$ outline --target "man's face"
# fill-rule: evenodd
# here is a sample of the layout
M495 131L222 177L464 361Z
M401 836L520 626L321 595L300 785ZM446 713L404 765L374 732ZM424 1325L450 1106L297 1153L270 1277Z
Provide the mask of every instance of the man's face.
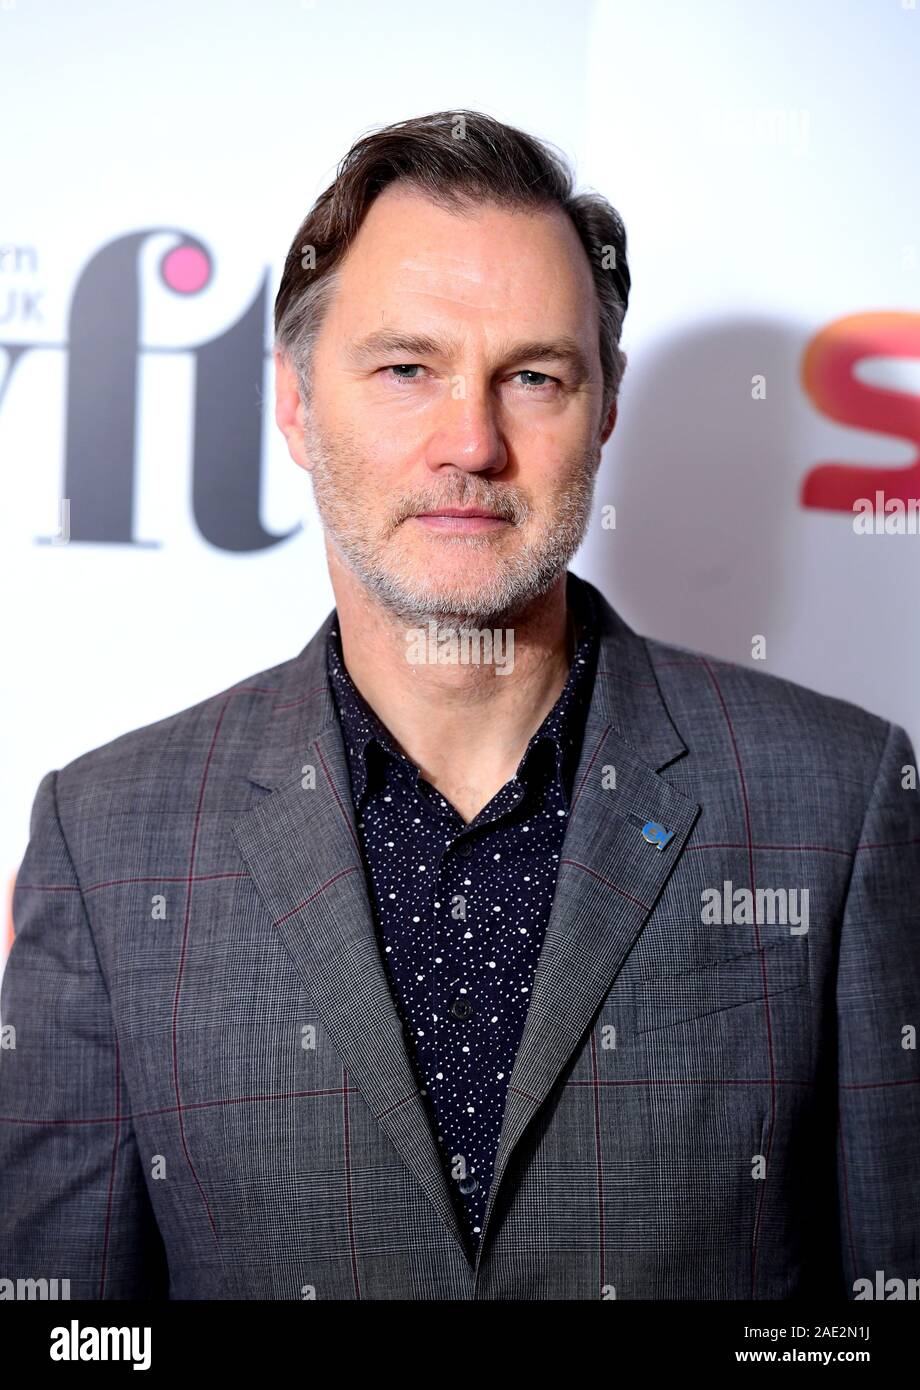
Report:
M457 216L404 187L390 186L372 205L340 269L340 281L314 347L310 409L302 413L303 439L286 429L292 456L312 472L317 505L332 551L385 607L404 621L486 621L513 616L563 575L585 532L602 444L612 428L615 411L601 422L602 387L596 299L589 264L573 227L561 212L510 212L487 206ZM444 516L447 507L481 515Z

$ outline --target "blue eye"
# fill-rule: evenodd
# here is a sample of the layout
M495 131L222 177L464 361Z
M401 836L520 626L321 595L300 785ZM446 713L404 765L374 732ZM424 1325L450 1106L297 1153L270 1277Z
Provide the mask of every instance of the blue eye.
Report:
M537 390L542 389L547 383L557 384L556 379L537 371L524 369L517 374L522 377L539 377L543 379L538 383L522 383L525 390Z
M389 373L418 372L422 369L419 364L397 364L383 369ZM391 378L396 381L407 382L416 380L419 378L399 375Z
M515 376L531 379L521 383L524 390L531 392L545 392L548 387L553 388L560 386L559 380L537 370L522 369ZM420 380L420 374L425 368L420 364L410 364L394 364L381 369L393 382L409 384Z

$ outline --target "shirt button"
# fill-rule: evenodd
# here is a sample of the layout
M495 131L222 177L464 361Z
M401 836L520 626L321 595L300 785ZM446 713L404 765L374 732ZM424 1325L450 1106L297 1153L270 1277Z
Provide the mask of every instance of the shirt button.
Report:
M470 856L472 852L472 846L467 840L457 845L456 852L459 856L466 858Z
M465 1019L469 1017L473 1011L471 1002L466 998L461 996L454 1000L450 1007L450 1011L453 1016L459 1019Z
M472 1175L459 1181L458 1185L460 1192L466 1195L475 1192L479 1186L479 1180Z

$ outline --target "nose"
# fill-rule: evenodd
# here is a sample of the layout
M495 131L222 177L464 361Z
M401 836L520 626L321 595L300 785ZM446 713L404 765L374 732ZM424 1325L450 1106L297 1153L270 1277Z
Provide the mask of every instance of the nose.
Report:
M497 407L487 386L474 386L468 378L458 376L454 380L451 391L440 404L437 422L428 443L427 466L435 472L445 465L451 465L466 472L498 474L508 465L507 450L497 415Z

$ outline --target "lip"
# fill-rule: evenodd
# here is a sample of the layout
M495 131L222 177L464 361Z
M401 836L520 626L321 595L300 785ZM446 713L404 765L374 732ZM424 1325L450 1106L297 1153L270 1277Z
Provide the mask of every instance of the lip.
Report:
M417 514L425 517L438 516L469 517L483 517L495 519L501 519L497 514L491 513L484 509L475 508L443 507L431 513Z
M442 508L432 513L416 514L412 519L432 530L465 533L498 529L509 524L506 519L482 509L472 508Z

